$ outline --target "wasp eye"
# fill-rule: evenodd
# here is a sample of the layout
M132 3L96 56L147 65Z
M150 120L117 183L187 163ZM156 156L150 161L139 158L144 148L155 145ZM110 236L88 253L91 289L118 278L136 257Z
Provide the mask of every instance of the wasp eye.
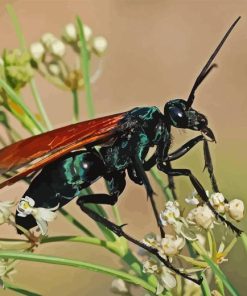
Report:
M184 110L181 109L176 107L173 107L169 109L169 113L171 120L174 125L179 127L185 125L186 125L187 122L187 118L185 113Z

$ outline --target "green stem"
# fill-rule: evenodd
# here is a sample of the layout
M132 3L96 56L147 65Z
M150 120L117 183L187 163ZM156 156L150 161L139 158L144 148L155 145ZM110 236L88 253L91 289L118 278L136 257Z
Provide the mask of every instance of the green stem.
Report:
M123 279L123 280L142 287L148 291L155 293L156 289L152 286L143 280L133 275L128 274L128 273L111 268L86 262L73 260L59 257L35 254L31 253L24 252L0 251L0 258L7 259L13 259L20 260L37 262L46 263L57 265L69 266L77 268L90 270L92 271L99 272Z
M79 118L79 106L78 93L77 89L73 89L75 90L72 90L73 98L73 120L74 122L78 122Z
M151 174L154 179L158 185L161 189L166 199L166 201L173 201L173 197L171 192L168 186L165 186L159 172L158 172L157 168L152 168L150 171Z
M12 21L12 23L16 32L17 37L21 48L23 51L26 47L25 40L23 34L22 34L20 25L17 17L13 8L11 4L7 4L6 7L6 9Z
M87 105L89 118L94 118L95 114L94 109L92 96L91 92L90 81L90 64L88 51L83 28L83 24L79 16L77 16L76 19L77 25L79 30L80 48L81 67L85 84L85 88L86 98Z
M25 289L8 282L4 280L3 279L3 284L4 288L17 292L19 294L30 296L42 296L42 295Z
M70 214L69 213L69 212L62 208L60 208L59 211L67 220L83 232L90 237L95 237L95 235L90 231L76 219Z
M34 79L31 79L30 84L31 90L36 104L40 114L49 131L50 130L52 129L52 126L50 122L44 107L43 104L42 100L37 89L36 84ZM22 50L27 50L27 46L26 45L24 36L22 32L20 23L18 19L12 6L13 5L7 4L6 8L9 15L12 21L20 46Z
M36 104L40 114L41 115L44 122L48 130L52 130L52 126L45 109L43 105L43 103L40 95L37 88L36 83L34 79L31 79L30 84L31 90Z
M96 237L92 237L72 236L55 236L53 237L47 237L43 238L41 242L42 244L46 243L66 241L69 242L74 242L90 244L104 247L105 248L114 253L119 255L119 249L117 244L113 242L102 240Z
M3 88L9 96L13 102L14 102L25 112L27 116L38 130L41 132L44 132L45 130L43 126L39 123L33 115L29 108L28 108L17 94L4 80L0 79L0 86L3 87Z

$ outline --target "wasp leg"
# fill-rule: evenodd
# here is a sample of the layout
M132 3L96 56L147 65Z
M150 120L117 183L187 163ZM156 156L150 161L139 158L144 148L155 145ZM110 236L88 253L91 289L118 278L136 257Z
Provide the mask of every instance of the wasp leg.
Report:
M157 223L160 230L161 236L162 238L165 237L165 234L162 223L159 216L159 212L158 212L154 198L155 193L154 192L152 188L148 178L146 174L142 164L138 157L135 157L133 160L133 166L135 170L137 175L142 181L146 189L148 198L150 198L151 203L152 207Z
M80 207L82 211L95 221L100 223L117 235L117 236L126 238L127 240L140 247L146 250L155 256L167 267L179 275L195 283L200 285L202 281L202 277L198 280L191 277L187 274L182 272L171 264L170 262L159 255L159 251L156 249L146 245L143 243L130 236L123 231L123 226L125 225L117 225L103 217L98 214L84 205L85 201L80 197L77 201L77 203ZM100 199L99 201L98 199L99 203L101 203Z
M157 165L158 169L167 174L173 176L187 176L189 177L192 184L202 199L204 201L214 214L217 219L224 223L234 232L239 236L242 232L241 230L236 227L230 222L228 221L214 209L210 202L208 197L203 187L197 179L191 172L189 169L171 169L164 164L159 162Z
M168 186L171 191L172 195L174 200L177 200L177 195L175 189L175 185L173 176L169 175L168 176ZM170 169L172 169L171 164L168 160L167 165Z
M219 192L219 188L217 184L213 169L213 166L210 152L207 140L204 139L203 146L204 154L205 164L204 169L207 168L210 178L212 187L214 192Z
M204 169L207 168L209 174L212 187L213 191L215 192L219 192L219 187L218 187L214 173L212 161L209 149L208 142L204 137L203 135L200 135L192 139L175 151L169 154L167 158L164 159L164 161L173 161L181 157L191 150L195 145L201 141L203 141L203 147L205 164Z

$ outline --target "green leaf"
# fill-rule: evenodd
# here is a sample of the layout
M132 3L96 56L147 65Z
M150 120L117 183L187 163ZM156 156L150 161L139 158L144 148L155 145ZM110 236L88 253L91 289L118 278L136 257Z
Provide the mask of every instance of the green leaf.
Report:
M122 271L100 265L74 260L58 257L53 256L41 255L36 254L27 252L18 252L4 251L0 251L0 258L7 259L12 259L30 261L36 262L47 263L57 265L69 266L73 267L102 273L123 279L123 280L142 287L148 291L155 293L156 289L143 280L135 276Z
M81 66L84 80L85 84L86 100L88 111L88 115L90 119L94 118L95 114L94 109L92 96L91 92L90 81L90 65L89 56L87 48L87 46L84 34L83 24L79 16L76 17L76 22L78 27L80 43L80 48Z
M24 103L15 91L15 90L10 87L4 80L0 79L0 85L6 92L13 102L17 104L25 113L31 121L37 128L40 132L44 132L45 130L42 126L36 119L30 110Z
M218 266L218 265L213 262L208 256L204 255L202 255L204 259L208 264L211 268L213 272L217 275L227 289L229 291L230 295L236 296L240 296L240 295L236 289L231 283L226 276Z
M33 296L41 296L41 294L40 294L24 289L12 284L11 282L11 284L5 281L3 281L4 286L5 288L16 292L22 295Z

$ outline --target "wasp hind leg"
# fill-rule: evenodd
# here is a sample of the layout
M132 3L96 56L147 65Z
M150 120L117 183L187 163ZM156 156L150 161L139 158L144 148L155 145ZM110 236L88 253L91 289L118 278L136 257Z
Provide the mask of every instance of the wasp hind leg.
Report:
M85 200L80 197L77 201L77 203L82 211L95 221L100 223L117 235L117 236L126 238L127 240L140 247L146 250L155 256L167 267L179 275L197 284L201 284L202 279L199 280L192 278L187 274L182 272L171 264L170 262L159 255L159 251L157 249L150 247L130 236L124 232L123 227L125 225L117 225L103 217L98 214L94 211L85 206ZM103 199L105 198L101 196L94 199L95 203L102 203ZM91 197L90 197L87 202L92 201Z

